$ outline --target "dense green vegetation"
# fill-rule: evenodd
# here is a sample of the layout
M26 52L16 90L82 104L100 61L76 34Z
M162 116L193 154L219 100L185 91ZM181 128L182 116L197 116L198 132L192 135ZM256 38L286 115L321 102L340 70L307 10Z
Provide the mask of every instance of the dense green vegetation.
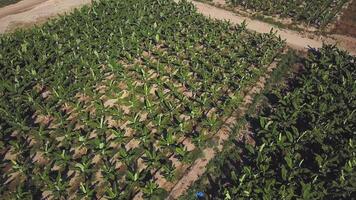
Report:
M182 140L189 140L198 149L205 146L225 118L240 105L244 92L283 51L284 43L272 34L260 34L247 32L244 25L232 27L228 22L212 21L196 13L192 4L184 2L178 4L165 0L129 0L125 1L107 0L94 3L90 6L36 28L7 35L0 37L0 142L0 196L10 199L15 198L23 199L49 196L55 199L83 198L129 199L140 190L146 198L162 192L152 179L153 173L160 173L167 181L175 181L176 167L169 158L173 156L183 163L190 163L194 157L194 149L188 151Z
M204 178L190 190L191 194L184 199L195 197L191 193L198 191L207 192L206 199L352 199L356 193L356 97L356 58L331 46L326 46L319 50L311 50L308 57L304 62L304 68L295 78L288 81L279 88L274 88L265 95L268 100L255 117L248 117L251 126L254 141L232 143L223 154L215 159Z
M226 2L236 6L240 6L244 8L259 12L266 15L278 15L282 18L291 18L294 20L307 23L309 25L313 25L319 27L323 27L332 21L336 14L340 11L342 7L348 0L262 0L226 0Z
M0 0L0 8L5 6L19 2L21 0Z

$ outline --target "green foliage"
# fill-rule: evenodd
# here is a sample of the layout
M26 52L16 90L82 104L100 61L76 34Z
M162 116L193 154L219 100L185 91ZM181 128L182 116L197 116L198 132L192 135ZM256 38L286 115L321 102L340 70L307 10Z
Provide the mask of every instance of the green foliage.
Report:
M6 35L0 37L0 148L0 182L0 196L9 199L25 196L29 193L37 199L46 195L55 199L74 197L86 198L131 199L139 190L147 197L160 196L166 193L151 181L155 173L159 173L168 181L176 181L178 170L169 158L173 157L183 163L191 163L199 151L206 143L209 136L217 131L226 117L241 104L242 92L246 87L254 83L272 62L282 54L285 44L272 33L266 34L249 33L244 26L233 26L227 22L209 20L198 14L192 4L185 2L177 4L170 0L130 0L124 1L105 0L93 2L93 6L75 10L71 15L50 21L43 26ZM196 150L188 151L182 142L183 137L194 142Z
M356 103L355 99L356 91L356 67L355 58L343 52L332 46L325 46L317 51L311 50L308 57L305 61L303 71L296 75L296 80L288 82L288 85L282 88L274 88L267 96L270 100L270 105L266 105L262 110L259 116L250 120L253 128L255 144L243 143L235 145L213 162L206 176L209 184L204 184L204 179L189 191L207 191L209 199L352 199L356 191L355 181L356 177L355 119Z
M229 3L236 6L240 6L247 9L251 9L255 11L261 12L267 15L278 15L283 18L291 18L297 21L303 22L319 27L323 27L332 21L336 14L340 11L342 7L348 0L290 0L246 0L225 0Z

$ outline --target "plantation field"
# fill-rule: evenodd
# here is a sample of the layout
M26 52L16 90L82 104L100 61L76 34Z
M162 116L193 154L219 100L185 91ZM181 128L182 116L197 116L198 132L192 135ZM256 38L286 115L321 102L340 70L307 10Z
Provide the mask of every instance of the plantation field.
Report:
M232 5L237 6L259 12L265 15L270 15L274 16L277 15L282 18L290 18L293 20L301 22L318 27L324 27L331 22L340 11L343 5L349 1L347 0L266 0L262 1L258 0L226 0L227 3Z
M180 162L189 165L199 155L199 151L207 145L224 121L239 107L246 92L267 69L272 62L276 62L283 52L285 43L272 34L260 34L248 32L243 25L235 27L226 22L209 20L198 14L192 4L184 2L178 4L165 0L133 0L121 1L110 0L99 2L56 20L52 20L43 26L24 31L19 31L0 37L0 70L2 75L0 79L0 182L0 196L10 199L44 198L65 199L83 198L132 199L139 191L147 198L166 194L164 188L158 184L162 179L173 183L179 176Z
M310 51L306 60L302 59L303 69L292 79L287 79L285 83L273 88L265 94L266 100L259 112L246 118L251 127L249 137L245 137L245 141L238 141L232 142L222 155L217 157L210 165L207 173L195 186L190 189L190 193L182 199L194 199L195 191L202 191L206 193L205 199L259 199L263 198L272 199L352 199L355 193L356 163L356 139L355 130L356 118L355 114L356 108L356 67L355 58L343 52L332 46L325 46L321 49ZM293 64L297 59L292 57L286 64Z

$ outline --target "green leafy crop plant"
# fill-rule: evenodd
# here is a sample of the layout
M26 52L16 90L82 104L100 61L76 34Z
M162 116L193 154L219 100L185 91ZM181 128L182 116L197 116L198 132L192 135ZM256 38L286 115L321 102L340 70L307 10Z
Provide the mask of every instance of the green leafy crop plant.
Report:
M165 192L152 182L154 173L161 173L166 180L175 181L176 169L170 158L175 157L179 162L190 163L193 156L183 142L190 139L196 148L204 148L207 141L240 104L246 89L254 83L270 64L281 56L285 43L272 34L259 34L247 32L244 25L234 27L226 22L209 20L198 14L192 4L185 2L177 4L172 1L129 0L121 2L111 0L94 2L92 6L76 10L70 15L50 21L43 26L0 36L0 69L2 76L0 80L0 163L1 177L0 195L5 197L42 198L48 196L56 199L87 198L129 199L141 190L146 197Z
M184 199L192 199L192 192L205 191L207 199L258 199L262 198L273 199L352 199L355 193L356 163L356 148L355 123L356 103L355 99L356 89L356 67L355 58L333 46L326 46L317 50L313 49L309 51L307 58L302 60L304 67L295 75L295 79L289 79L278 87L274 87L266 93L266 102L258 114L248 117L251 127L253 140L241 141L231 145L221 156L216 157L207 170L209 172L195 186L190 189L190 193ZM289 68L291 64L287 62Z
M259 12L268 15L278 15L283 18L291 18L296 21L303 22L309 25L312 25L318 27L324 27L331 22L340 11L343 5L349 1L347 0L263 0L265 1L257 0L226 0L226 2L232 5L236 6L240 6L244 8Z

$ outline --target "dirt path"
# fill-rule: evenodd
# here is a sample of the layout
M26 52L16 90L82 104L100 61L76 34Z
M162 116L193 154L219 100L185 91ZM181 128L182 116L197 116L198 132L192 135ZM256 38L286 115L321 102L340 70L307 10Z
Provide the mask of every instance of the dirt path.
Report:
M76 8L86 4L90 4L91 0L24 0L15 4L4 7L0 9L0 33L4 33L12 30L16 27L25 27L30 26L34 24L43 22L50 18L63 13L70 11L74 8Z
M21 1L15 4L13 4L0 8L0 19L6 16L15 14L27 11L33 8L37 5L46 1L48 0L24 0L26 1Z

